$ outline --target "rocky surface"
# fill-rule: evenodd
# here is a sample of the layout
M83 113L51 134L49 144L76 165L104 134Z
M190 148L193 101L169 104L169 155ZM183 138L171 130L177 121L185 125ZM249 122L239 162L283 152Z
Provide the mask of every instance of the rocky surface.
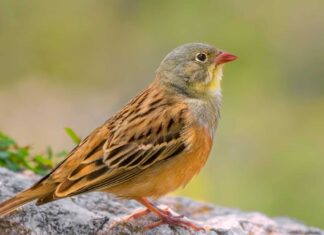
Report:
M72 198L65 199L42 206L38 207L31 203L3 218L0 218L0 234L18 235L19 234L33 234L37 235L50 234L66 234L70 235L79 234L96 234L100 235L111 234L119 234L123 235L132 234L165 235L180 234L178 235L194 234L235 235L275 235L279 234L304 235L324 235L324 231L319 229L310 227L288 218L270 218L263 214L256 212L243 212L239 210L219 207L212 205L193 201L189 199L177 197L165 197L158 202L168 206L210 229L200 233L177 227L166 225L161 225L153 229L144 231L143 227L154 222L159 221L157 217L151 214L129 222L125 222L124 217L143 207L133 201L119 200L110 195L102 193L90 193ZM36 176L28 176L14 173L0 167L0 199L1 201L26 188L36 180Z

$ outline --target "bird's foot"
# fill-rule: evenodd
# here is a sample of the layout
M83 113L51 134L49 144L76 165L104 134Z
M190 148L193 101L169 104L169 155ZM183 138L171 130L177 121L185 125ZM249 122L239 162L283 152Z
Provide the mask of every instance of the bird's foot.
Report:
M196 231L203 230L207 230L204 227L199 225L195 222L191 220L190 220L182 215L180 215L173 211L168 207L163 205L157 206L150 202L145 198L138 198L137 201L144 205L147 209L135 212L134 214L130 215L126 221L129 221L146 215L152 212L157 215L160 219L160 220L152 224L145 226L144 229L151 229L156 227L162 224L167 224L175 226L179 226L188 229L192 229Z
M159 210L164 213L159 214L160 220L152 224L146 226L145 229L151 229L158 226L162 224L168 224L170 225L182 227L188 229L192 229L196 231L206 230L203 226L199 225L195 222L187 218L183 215L180 215L176 213L169 208L164 206L158 206Z
M123 220L128 221L135 220L141 217L148 215L148 214L152 212L149 209L145 208L146 209L141 209L135 212L130 215L129 215ZM157 206L157 209L159 209L160 213L165 215L166 216L171 216L181 218L185 217L182 215L175 215L176 213L174 212L168 207L164 205L159 205L161 206Z

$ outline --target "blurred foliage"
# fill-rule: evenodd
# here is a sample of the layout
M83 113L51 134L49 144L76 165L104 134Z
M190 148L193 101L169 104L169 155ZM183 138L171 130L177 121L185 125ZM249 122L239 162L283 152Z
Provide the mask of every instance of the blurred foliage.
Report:
M46 152L42 154L32 154L28 146L22 146L18 145L16 141L12 138L0 132L0 166L4 167L16 172L27 170L34 172L35 174L44 175L55 166L58 161L67 156L67 151L64 150L54 154L52 148L48 147ZM79 136L70 128L64 128L67 134L75 144L79 144L80 140Z
M270 1L248 0L209 0L201 1L187 0L171 1L128 0L96 1L79 0L63 1L43 1L39 0L19 1L1 0L0 13L0 129L13 136L21 143L34 144L36 149L48 144L54 149L72 148L72 143L61 137L62 126L71 126L84 136L103 122L153 79L155 69L166 54L180 44L194 41L208 42L237 55L239 59L225 67L223 83L223 99L222 118L217 131L213 151L206 166L195 180L183 190L176 193L221 205L264 212L272 216L285 215L294 217L314 226L324 227L324 65L324 0L274 0Z
M67 134L71 139L74 143L75 144L80 144L81 140L79 136L75 133L75 131L71 128L66 127L65 130Z

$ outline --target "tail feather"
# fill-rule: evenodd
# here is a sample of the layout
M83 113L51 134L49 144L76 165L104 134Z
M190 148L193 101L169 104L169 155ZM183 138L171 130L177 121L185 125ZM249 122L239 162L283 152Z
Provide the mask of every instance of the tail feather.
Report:
M37 190L31 189L27 189L29 190L24 191L9 199L1 203L0 204L0 217L1 217L11 212L17 208L21 206L38 198L41 196L40 192Z

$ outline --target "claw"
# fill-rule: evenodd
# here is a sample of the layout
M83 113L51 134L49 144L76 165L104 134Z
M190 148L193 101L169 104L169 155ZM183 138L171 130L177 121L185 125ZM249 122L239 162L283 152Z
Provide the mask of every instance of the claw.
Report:
M156 227L162 224L167 224L175 226L179 226L188 229L192 229L196 231L206 230L205 228L184 217L184 215L180 215L174 212L169 208L166 206L158 206L160 207L155 206L146 199L145 198L141 198L137 200L148 208L147 209L137 212L134 214L128 217L128 221L132 219L136 219L143 216L148 214L151 212L155 213L156 215L160 217L160 220L144 227L145 230L151 229Z
M205 231L205 228L201 226L196 224L192 221L188 219L182 215L177 215L175 216L171 214L165 217L161 217L162 224L163 223L165 223L171 225L179 226L187 229L190 228L196 231L201 231L201 230Z

